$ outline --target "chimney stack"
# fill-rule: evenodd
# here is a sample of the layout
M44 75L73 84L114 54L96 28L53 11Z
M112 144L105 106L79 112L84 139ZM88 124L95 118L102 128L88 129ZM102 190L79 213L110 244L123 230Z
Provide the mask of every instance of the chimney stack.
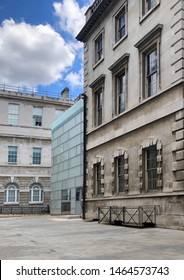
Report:
M64 98L69 98L69 88L67 87L65 87L61 93L61 97Z

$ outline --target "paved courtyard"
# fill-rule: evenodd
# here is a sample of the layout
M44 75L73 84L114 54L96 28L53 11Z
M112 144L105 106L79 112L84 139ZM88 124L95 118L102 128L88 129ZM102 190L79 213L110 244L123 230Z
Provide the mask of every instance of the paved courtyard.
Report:
M94 222L87 222L80 219L63 219L60 217L46 216L0 217L0 234L1 238L0 249L0 260L55 260L90 260L119 260L128 259L140 260L145 259L149 260L153 259L160 260L172 259L175 260L180 259L184 260L184 231L155 228L149 228L141 229L107 225Z

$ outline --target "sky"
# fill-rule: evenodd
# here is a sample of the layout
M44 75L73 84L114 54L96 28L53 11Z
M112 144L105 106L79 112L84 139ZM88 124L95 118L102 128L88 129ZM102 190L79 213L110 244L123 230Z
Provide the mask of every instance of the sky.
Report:
M74 98L83 92L83 44L75 39L76 35L80 32L85 23L85 13L88 7L92 4L93 0L4 0L0 0L0 85L4 84L9 86L26 88L30 89L50 92L59 93L67 86L70 90L70 97Z

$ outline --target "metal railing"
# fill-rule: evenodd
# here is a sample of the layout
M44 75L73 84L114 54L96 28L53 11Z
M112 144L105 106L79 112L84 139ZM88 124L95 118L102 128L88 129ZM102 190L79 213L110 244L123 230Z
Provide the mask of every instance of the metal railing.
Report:
M129 207L115 207L111 206L109 207L99 207L98 210L98 222L101 223L106 223L110 224L126 226L143 227L152 227L156 226L156 206L149 206Z
M35 95L58 99L61 98L65 100L71 101L77 97L73 98L69 96L69 98L63 98L61 95L61 93L51 92L53 91L42 90L34 88L30 88L18 86L13 86L4 84L0 84L0 90L2 91L6 91L10 93L13 92L25 94Z
M23 214L49 214L50 212L49 206L41 207L23 207L25 206L20 207L6 206L2 206L4 207L0 207L0 215L2 214L6 215Z

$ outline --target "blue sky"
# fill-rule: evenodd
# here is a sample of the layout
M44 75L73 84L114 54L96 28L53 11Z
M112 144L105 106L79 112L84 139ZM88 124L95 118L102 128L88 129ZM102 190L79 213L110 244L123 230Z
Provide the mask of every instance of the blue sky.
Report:
M82 70L83 64L83 44L77 41L75 37L78 33L84 24L85 20L84 14L88 6L92 4L92 0L8 0L0 0L0 84L30 88L37 90L44 90L58 93L62 91L66 86L70 88L70 93L72 98L83 92Z

